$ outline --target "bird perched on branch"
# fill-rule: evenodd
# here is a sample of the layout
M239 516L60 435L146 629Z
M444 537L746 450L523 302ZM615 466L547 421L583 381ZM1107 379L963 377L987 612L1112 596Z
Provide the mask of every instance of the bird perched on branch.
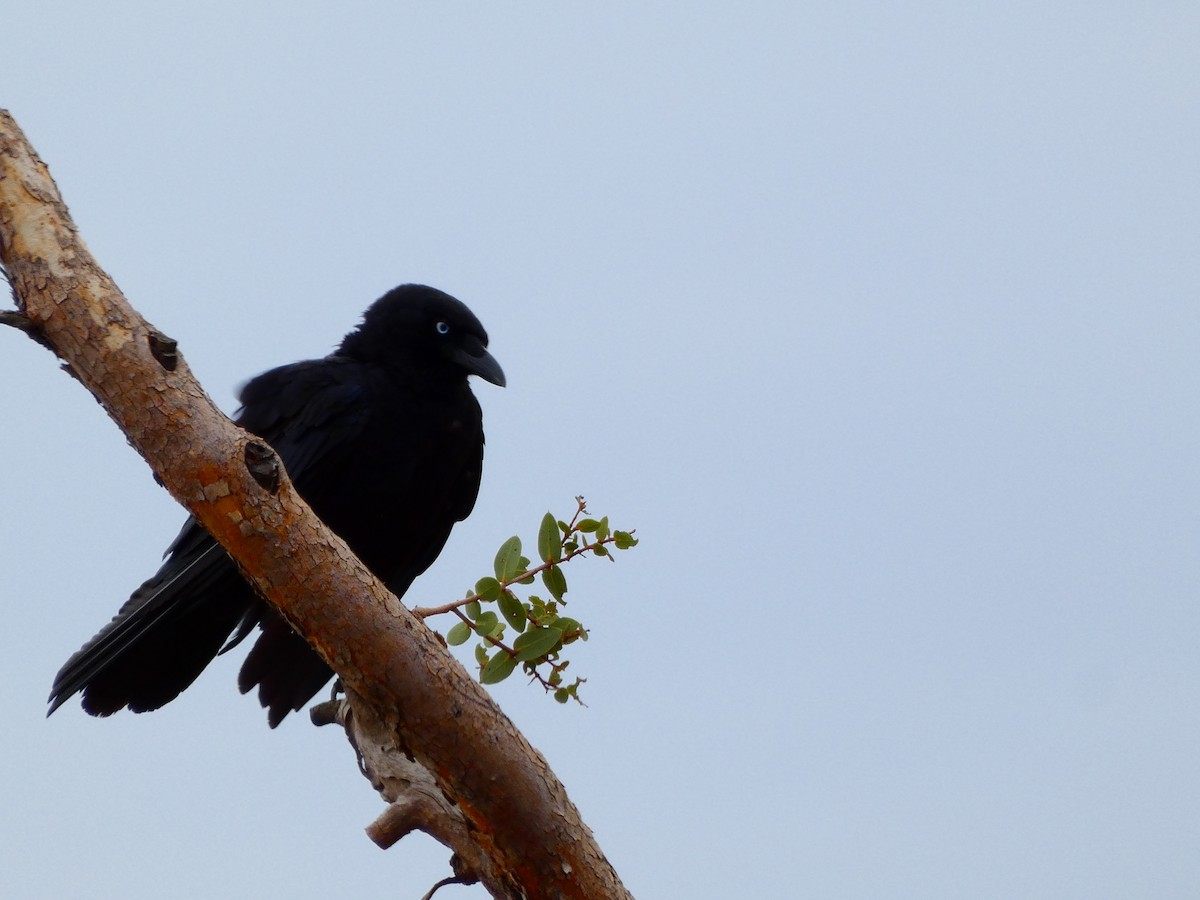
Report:
M397 596L440 554L454 524L472 512L480 482L484 440L480 408L467 383L471 374L503 387L506 378L487 348L488 338L477 318L457 299L427 286L405 285L388 292L367 310L360 325L327 357L279 367L250 380L241 391L238 424L267 441L276 450L296 488L315 512ZM256 687L271 727L306 704L332 677L332 671L241 575L235 563L201 525L189 518L157 573L136 590L110 623L68 660L56 676L49 699L51 713L78 692L86 712L103 717L126 707L136 712L157 709L176 698L216 656L261 629L237 679L243 694Z

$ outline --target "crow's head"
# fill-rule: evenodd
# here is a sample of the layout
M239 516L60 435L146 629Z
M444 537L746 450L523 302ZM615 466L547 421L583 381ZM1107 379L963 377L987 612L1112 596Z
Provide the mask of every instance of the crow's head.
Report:
M407 284L393 289L370 306L358 328L343 340L337 354L376 364L410 366L415 364L432 371L444 371L448 374L474 374L496 385L505 386L505 377L499 364L487 351L487 334L480 322L463 303L448 294L424 285Z

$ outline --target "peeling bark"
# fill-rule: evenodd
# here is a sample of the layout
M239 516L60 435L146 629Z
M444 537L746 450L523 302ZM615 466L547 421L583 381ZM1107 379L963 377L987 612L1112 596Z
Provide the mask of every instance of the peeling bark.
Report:
M154 329L135 312L86 248L50 175L8 112L0 110L0 260L11 278L20 312L2 317L53 350L96 397L167 488L231 554L244 573L340 676L349 698L325 717L344 725L372 782L391 805L368 831L380 846L389 846L413 829L424 830L455 851L455 874L463 880L480 880L497 897L560 898L630 897L549 766L473 678L307 507L267 448L226 419L196 382L175 342Z

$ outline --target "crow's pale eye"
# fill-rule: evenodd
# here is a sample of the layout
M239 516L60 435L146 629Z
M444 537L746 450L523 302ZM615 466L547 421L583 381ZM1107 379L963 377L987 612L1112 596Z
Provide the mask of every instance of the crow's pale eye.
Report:
M450 327L448 323L444 321L438 321L435 326L436 331L441 335L445 335L449 333Z

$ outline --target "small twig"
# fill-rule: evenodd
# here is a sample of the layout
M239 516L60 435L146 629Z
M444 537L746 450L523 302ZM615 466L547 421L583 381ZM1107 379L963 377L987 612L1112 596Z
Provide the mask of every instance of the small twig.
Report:
M339 723L338 717L341 700L331 699L314 705L309 709L310 719L313 725L318 727Z
M616 542L615 534L601 540L585 544L556 561L546 561L509 579L500 582L502 589L506 589L512 585L517 584L550 568L564 564L574 558L594 550L595 548ZM412 614L421 619L456 611L473 602L480 602L483 598L478 593L435 607L415 607L411 609Z
M12 310L1 310L0 315L0 325L5 325L21 331L41 346L51 351L56 356L60 356L59 352L46 337L43 327L23 312ZM79 378L69 364L64 362L63 367L72 377Z
M489 642L494 646L505 651L510 656L516 656L516 651L491 635L481 635L483 639ZM455 608L448 611L454 613L464 622L469 625L475 624L458 608Z
M18 311L5 310L0 312L0 323L27 332L34 331L37 327L33 321L25 314Z
M421 900L430 900L437 891L442 887L453 884L469 884L473 883L454 876L451 876L444 879L435 884L424 896Z

